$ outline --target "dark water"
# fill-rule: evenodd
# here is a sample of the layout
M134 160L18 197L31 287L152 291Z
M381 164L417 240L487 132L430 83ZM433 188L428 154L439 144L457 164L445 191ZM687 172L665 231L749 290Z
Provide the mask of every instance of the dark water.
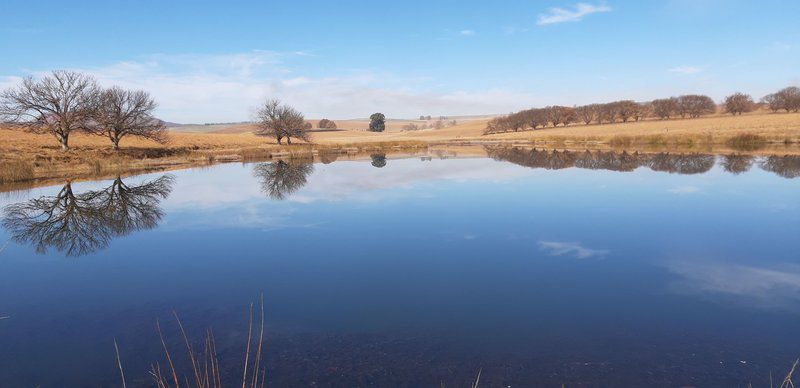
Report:
M247 328L248 304L264 292L267 322L266 361L269 386L467 386L482 367L481 386L711 386L768 386L771 372L777 381L800 353L800 164L797 158L619 154L554 153L490 148L491 159L384 159L308 164L302 162L235 164L97 182L83 182L2 194L3 227L0 231L0 317L0 366L1 387L119 386L113 341L117 339L129 386L148 386L150 364L165 362L154 326L158 319L178 359L182 353L173 309L177 311L194 341L213 328L225 374L237 379Z

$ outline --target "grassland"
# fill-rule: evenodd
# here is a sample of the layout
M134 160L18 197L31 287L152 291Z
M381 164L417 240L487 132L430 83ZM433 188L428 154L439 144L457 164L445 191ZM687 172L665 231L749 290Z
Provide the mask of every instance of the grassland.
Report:
M721 115L687 120L647 120L642 122L595 125L579 125L491 135L482 135L488 118L472 118L461 120L457 125L439 129L403 131L402 127L410 122L422 123L416 120L388 120L387 131L379 133L365 131L367 120L339 120L339 130L315 130L312 134L313 144L276 145L272 140L252 135L252 124L215 125L213 130L200 133L174 132L168 145L132 138L124 138L120 152L113 152L107 139L77 134L71 138L72 151L62 152L52 136L0 129L0 183L69 178L83 178L181 168L227 161L263 160L272 157L336 150L352 154L361 154L378 151L386 152L417 151L431 147L492 143L525 144L540 147L571 149L677 150L711 152L743 151L776 154L800 154L800 113L772 114L760 112L736 117Z

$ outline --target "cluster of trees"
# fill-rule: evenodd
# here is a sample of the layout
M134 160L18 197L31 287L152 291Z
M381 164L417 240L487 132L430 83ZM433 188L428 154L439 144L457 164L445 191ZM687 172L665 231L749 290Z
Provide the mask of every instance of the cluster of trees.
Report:
M336 129L337 127L336 123L334 121L327 119L323 119L318 122L318 128L321 129Z
M792 86L783 89L775 93L770 94L764 97L762 100L774 113L784 109L787 112L796 112L800 111L800 88Z
M39 253L45 253L49 247L70 256L80 256L106 248L114 238L124 236L136 231L155 228L164 215L159 203L171 193L174 180L173 176L165 175L159 178L137 185L127 185L118 177L107 188L75 193L70 183L66 183L56 196L45 196L5 206L2 224L13 240L21 244L32 244Z
M164 122L155 118L152 114L158 105L146 91L135 91L114 87L107 89L99 87L93 77L73 71L54 71L49 75L37 80L31 77L25 78L19 86L10 88L0 93L0 121L16 126L35 133L50 134L56 138L63 150L69 150L69 137L76 132L80 132L104 136L110 140L115 150L119 149L120 140L129 135L153 140L163 143L168 141L166 126Z
M490 120L484 132L486 134L508 132L549 127L564 126L574 123L579 123L587 125L594 123L600 124L607 123L638 121L644 118L670 119L675 117L686 118L696 118L717 112L717 104L707 95L683 95L676 97L658 99L648 102L637 102L630 100L624 100L607 103L586 105L573 107L553 106L524 110ZM761 101L774 112L782 110L800 112L800 87L788 87L766 96ZM726 112L736 116L755 110L758 106L750 95L737 92L725 98L723 105Z
M485 133L495 133L543 128L550 125L554 127L560 126L566 126L573 123L580 123L587 124L596 123L600 124L606 123L637 121L650 115L651 105L639 103L629 100L622 100L609 103L584 105L575 107L557 106L530 109L495 118L489 121Z

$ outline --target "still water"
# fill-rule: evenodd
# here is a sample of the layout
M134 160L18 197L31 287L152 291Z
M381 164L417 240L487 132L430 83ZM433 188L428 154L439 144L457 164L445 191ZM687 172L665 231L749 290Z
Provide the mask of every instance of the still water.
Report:
M158 319L177 360L182 346L173 311L179 314L191 338L198 343L207 328L213 328L224 373L238 379L248 325L248 307L263 291L266 317L267 386L468 386L482 368L481 386L748 386L768 386L771 372L778 381L800 352L800 162L799 158L653 154L553 153L519 149L487 149L491 158L388 158L374 154L371 159L315 163L300 161L232 164L94 182L81 182L1 194L0 279L0 387L119 386L113 339L117 340L128 386L150 386L150 365L165 362L155 325Z

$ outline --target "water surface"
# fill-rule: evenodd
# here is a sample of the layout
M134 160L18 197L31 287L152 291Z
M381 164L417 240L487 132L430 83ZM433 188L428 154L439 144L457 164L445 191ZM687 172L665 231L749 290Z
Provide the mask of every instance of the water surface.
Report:
M506 148L488 149L491 158L453 159L421 158L391 159L378 154L367 160L314 163L298 161L233 164L94 182L81 182L2 194L3 227L0 231L0 317L0 372L0 386L114 386L119 382L112 340L117 339L130 386L147 385L150 364L164 361L154 323L159 320L171 345L181 345L172 312L178 311L189 333L198 340L208 326L214 330L223 364L234 370L241 364L249 303L264 293L267 321L267 376L271 386L439 386L466 386L481 367L483 386L637 385L678 386L768 385L769 374L782 375L800 351L800 253L800 168L797 158L616 153L558 153Z

